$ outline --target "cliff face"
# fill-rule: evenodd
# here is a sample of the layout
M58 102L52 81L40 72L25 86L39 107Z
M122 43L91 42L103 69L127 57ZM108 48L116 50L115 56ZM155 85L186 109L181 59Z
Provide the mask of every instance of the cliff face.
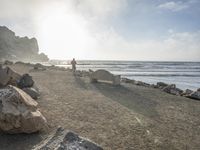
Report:
M7 59L12 60L31 61L48 61L48 57L43 53L39 54L39 49L38 44L36 39L34 38L29 39L28 37L21 37L15 36L15 33L4 26L0 26L0 60L4 60Z

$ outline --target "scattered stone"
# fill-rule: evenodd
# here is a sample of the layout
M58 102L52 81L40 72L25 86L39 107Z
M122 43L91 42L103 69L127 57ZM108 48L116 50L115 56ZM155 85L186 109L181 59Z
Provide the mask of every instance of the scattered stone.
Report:
M195 91L191 93L188 97L193 99L200 100L200 91Z
M172 85L169 85L161 90L165 91L164 92L175 95L180 95L184 92L180 89L175 87L177 86L174 84L170 84Z
M39 145L35 146L33 150L104 150L100 146L93 142L89 141L89 140L79 136L75 133L71 131L64 130L63 128L58 128L56 132Z
M24 74L24 76L23 74L19 81L18 86L19 87L22 89L23 88L32 87L34 83L33 79L31 78L33 77L28 74Z
M36 100L36 98L37 100L40 95L39 91L32 87L28 88L23 88L22 90L29 95L34 99Z
M99 81L97 80L104 81L110 81L115 85L120 85L120 81L121 79L120 75L114 75L107 71L102 69L96 71L92 73L91 73L90 77L90 81L93 82L93 83Z
M31 133L39 131L45 127L47 122L45 118L40 112L37 108L38 103L34 100L22 90L16 87L10 85L5 88L1 89L0 90L0 130L1 130L7 133Z
M157 82L157 87L161 89L163 89L163 88L168 86L169 85L163 82Z

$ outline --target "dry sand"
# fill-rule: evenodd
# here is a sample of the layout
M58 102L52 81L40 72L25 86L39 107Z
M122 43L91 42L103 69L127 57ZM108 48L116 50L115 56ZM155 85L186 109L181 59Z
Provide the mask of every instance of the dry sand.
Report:
M28 135L24 134L14 135L8 135L0 133L0 150L28 150L38 143L59 126L76 132L80 135L85 137L101 145L106 150L155 150L159 149L168 150L200 150L200 101L192 100L187 98L170 95L157 89L141 87L129 84L123 84L120 86L115 86L103 83L90 84L88 77L83 77L73 76L70 71L58 71L54 70L36 71L31 70L31 68L23 65L13 65L12 68L18 72L23 73L30 73L41 92L41 96L38 100L40 110L48 120L49 130L38 133Z

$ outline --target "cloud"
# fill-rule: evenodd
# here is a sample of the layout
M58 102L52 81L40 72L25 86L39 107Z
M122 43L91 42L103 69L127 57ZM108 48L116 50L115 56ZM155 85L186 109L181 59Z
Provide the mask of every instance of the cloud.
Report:
M189 8L191 3L193 2L191 1L186 2L178 1L170 1L168 2L163 3L157 6L159 7L157 8L161 9L170 10L175 12L183 10Z
M76 3L74 3L78 11L79 11L90 16L94 17L106 17L118 14L119 13L125 8L126 8L127 4L127 0L102 0L98 1L90 0L75 0Z
M199 61L200 59L200 31L194 32L175 32L175 31L168 33L170 34L163 39L153 39L143 40L141 39L128 41L124 38L118 34L112 29L110 29L110 30L97 36L97 41L99 41L97 46L96 48L101 56L104 54L104 58L107 59L111 59L111 56L115 56L115 59L134 60L148 60L171 61L185 61L183 60L192 61Z

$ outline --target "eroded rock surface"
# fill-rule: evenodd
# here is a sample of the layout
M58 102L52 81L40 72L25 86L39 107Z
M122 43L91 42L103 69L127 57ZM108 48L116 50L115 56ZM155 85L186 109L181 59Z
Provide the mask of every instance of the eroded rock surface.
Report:
M64 129L60 127L57 130L54 134L50 135L47 139L38 145L33 148L33 150L104 150L100 146L93 142L92 142L89 140L79 136L75 133L71 131L64 130Z
M0 130L1 130L8 133L31 133L39 131L45 127L46 125L46 121L45 117L41 114L37 107L38 103L30 97L30 96L20 89L16 87L10 85L5 88L1 89L0 90Z

